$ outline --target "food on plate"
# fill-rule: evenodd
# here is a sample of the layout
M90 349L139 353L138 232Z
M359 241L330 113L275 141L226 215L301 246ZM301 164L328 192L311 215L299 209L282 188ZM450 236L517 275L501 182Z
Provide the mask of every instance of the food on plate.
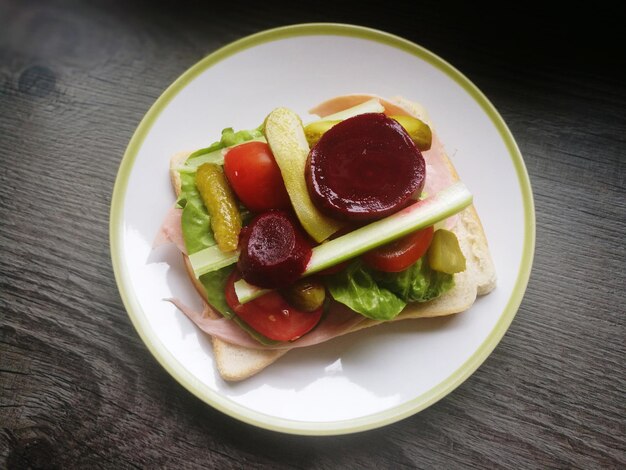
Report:
M280 170L266 142L252 141L235 146L228 151L224 158L224 172L242 204L253 213L259 213L274 209L289 209L291 205Z
M276 288L291 284L303 274L311 256L311 244L304 234L297 228L297 222L285 211L271 210L257 216L245 227L240 241L241 251L237 267L245 280L259 287Z
M176 299L169 299L212 339L216 366L224 380L241 380L258 373L292 348L312 346L338 336L389 321L454 314L469 309L478 295L488 294L496 285L496 276L485 235L469 191L459 179L422 106L402 98L386 99L374 95L356 94L332 98L309 111L318 118L306 123L292 110L278 107L269 113L260 127L249 131L223 130L221 140L204 149L173 155L169 172L178 200L167 216L157 240L174 242L181 251L190 277L203 300L204 308L200 313Z
M294 211L306 232L319 243L325 240L341 227L341 222L325 216L313 202L304 178L309 151L309 147L300 118L291 110L284 108L277 108L269 114L265 120L265 134L274 157L280 169Z
M204 204L210 216L211 228L218 247L225 252L237 250L239 242L239 236L241 229L241 218L233 192L225 178L223 168L219 165L212 163L204 163L196 170L196 186Z

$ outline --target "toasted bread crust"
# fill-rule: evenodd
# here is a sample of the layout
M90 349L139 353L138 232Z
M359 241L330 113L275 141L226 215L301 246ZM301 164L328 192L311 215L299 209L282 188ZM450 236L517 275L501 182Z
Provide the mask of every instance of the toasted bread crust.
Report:
M483 227L473 204L459 214L457 222L452 230L455 232L467 261L467 270L455 275L455 287L441 296L429 302L409 304L393 321L409 319L449 315L467 310L474 303L476 296L489 293L496 286L496 275ZM229 381L242 380L256 374L271 364L287 352L287 350L250 349L225 342L217 338L212 338L215 362L222 378ZM181 190L181 177L175 169L183 164L191 153L187 151L174 154L170 161L170 178L175 192L178 197ZM199 294L206 300L206 294L204 288L194 275L188 257L183 255L188 274ZM382 322L367 319L345 334L380 324ZM447 165L454 180L459 180L458 174L448 156L444 153ZM412 103L404 100L400 104L406 107ZM218 313L211 311L211 315L215 318L219 317Z

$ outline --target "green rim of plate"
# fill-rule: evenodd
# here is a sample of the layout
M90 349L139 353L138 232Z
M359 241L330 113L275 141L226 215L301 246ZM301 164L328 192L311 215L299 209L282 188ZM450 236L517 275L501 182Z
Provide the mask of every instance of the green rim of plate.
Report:
M110 216L110 244L113 269L120 294L128 314L139 335L158 362L186 389L211 406L236 419L262 428L285 433L307 435L335 435L359 432L376 428L401 420L426 408L445 396L461 384L483 363L499 342L509 327L520 305L530 276L535 246L535 217L533 196L527 171L519 148L500 114L480 90L458 70L441 58L422 47L400 37L374 29L345 24L323 23L309 23L275 28L248 36L223 47L204 58L183 73L157 100L144 117L130 141L121 163L113 191ZM138 152L154 122L169 102L197 76L215 64L246 49L268 42L294 37L317 35L345 36L377 42L404 51L421 59L442 71L462 87L480 106L494 124L506 146L517 174L524 204L525 227L522 260L513 291L498 321L486 339L458 369L436 386L414 399L385 411L353 419L328 422L308 422L279 418L249 409L227 398L199 381L167 350L150 326L144 313L129 285L129 274L122 255L124 202L129 176Z

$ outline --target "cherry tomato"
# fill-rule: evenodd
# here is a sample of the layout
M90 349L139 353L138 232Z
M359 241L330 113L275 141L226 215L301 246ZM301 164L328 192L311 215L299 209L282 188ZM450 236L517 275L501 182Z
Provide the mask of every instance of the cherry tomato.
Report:
M262 142L254 141L238 145L227 151L224 158L224 170L227 178L234 191L242 203L251 211L257 213L275 209L289 209L291 205L280 171L268 144Z
M311 330L319 322L323 312L323 307L310 312L306 312L298 310L289 305L283 297L276 291L271 291L255 299L244 304L240 304L235 293L234 284L241 276L239 271L235 269L228 278L225 290L226 301L230 308L244 321L255 330L270 339L280 341L293 341Z
M374 269L387 272L399 272L404 270L414 263L425 254L432 240L434 231L432 225L422 230L416 231L390 243L365 253L362 258L366 265Z

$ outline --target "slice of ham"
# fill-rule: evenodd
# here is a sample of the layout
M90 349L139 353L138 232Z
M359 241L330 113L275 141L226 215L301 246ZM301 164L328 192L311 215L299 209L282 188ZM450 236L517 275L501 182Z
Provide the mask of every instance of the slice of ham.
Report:
M426 165L426 178L423 191L427 196L431 196L450 186L454 182L454 178L446 162L445 155L445 150L437 135L433 133L432 143L430 149L422 152Z
M339 304L333 304L325 316L313 330L299 339L292 342L268 346L260 343L254 339L233 321L223 317L215 318L211 315L211 307L205 303L203 310L199 312L187 306L179 299L165 299L173 304L180 310L204 332L231 344L252 349L282 349L287 350L302 347L310 346L324 342L346 333L361 322L366 321L364 317Z
M385 115L413 115L410 109L398 102L397 103L372 94L349 94L335 97L321 103L309 110L309 113L319 116L321 118L347 109L356 106L372 99L376 98L385 109Z
M169 243L173 243L181 252L187 254L182 231L182 210L174 205L168 212L153 242L153 248Z
M426 175L425 184L423 190L427 197L435 195L455 182L456 176L452 174L451 170L446 162L445 149L435 133L433 133L431 148L429 150L422 152L424 158L426 163ZM453 215L445 219L444 227L449 230L453 229L459 220L459 215Z

